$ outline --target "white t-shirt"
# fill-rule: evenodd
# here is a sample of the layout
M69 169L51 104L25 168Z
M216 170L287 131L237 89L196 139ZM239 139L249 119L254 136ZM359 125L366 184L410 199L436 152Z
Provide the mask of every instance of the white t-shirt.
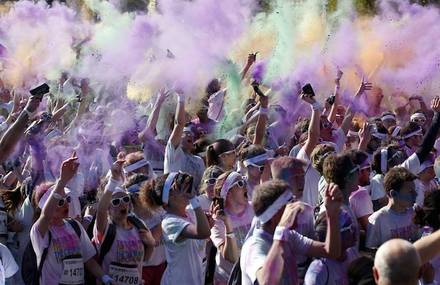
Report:
M185 172L193 176L194 180L194 186L197 190L203 174L205 167L203 160L199 157L191 154L185 153L182 149L180 145L176 148L172 145L171 141L168 141L165 151L164 173L178 172L179 171Z
M104 257L102 264L103 271L115 280L133 280L131 284L141 284L142 276L142 269L144 257L144 247L139 235L137 228L133 226L129 229L125 229L116 225L116 234L112 245L110 249ZM98 234L95 222L94 231L94 238L99 250L107 234L109 226L108 223L104 235Z
M303 194L300 200L313 206L318 205L319 198L318 189L319 180L321 176L317 170L313 168L310 159L306 153L304 147L302 147L298 154L296 158L303 160L307 163L306 171L305 176L305 181Z
M165 254L165 250L163 238L161 238L159 245L155 247L152 254L148 260L144 262L143 266L156 266L161 264L165 262L166 260ZM161 227L161 223L163 218L165 214L165 213L161 208L161 210L154 213L152 217L146 219L142 219L142 221L146 224L147 228L151 230L157 226Z
M350 207L353 211L354 215L358 218L364 217L365 216L370 215L374 212L373 209L373 205L372 200L367 190L359 185L359 189L351 193L349 200Z
M304 285L348 285L349 283L347 272L348 267L351 261L352 261L358 256L357 252L351 249L346 250L347 257L345 261L341 262L331 259L326 258L316 259L311 263L307 271L304 281Z
M79 263L83 264L93 257L96 253L95 249L82 226L78 222L78 225L81 230L81 237L80 239L70 224L66 220L62 226L50 226L49 228L52 238L49 246L49 237L48 232L42 237L35 223L31 228L30 235L31 241L37 258L37 262L39 263L45 248L49 247L48 253L45 261L43 267L40 284L59 284L65 267L74 259Z
M386 193L384 189L384 175L380 174L376 174L370 181L370 192L371 200L378 200L386 196Z
M209 105L208 110L208 118L213 119L211 120L219 121L223 118L225 114L224 109L224 99L226 92L225 88L211 95L208 100Z
M413 222L413 218L414 212L412 208L409 208L405 213L398 213L390 209L390 206L386 206L372 214L369 218L369 223L367 231L366 246L370 248L378 248L385 242L394 238L399 238L411 241L415 241L419 235L417 227Z
M206 194L202 194L198 196L197 197L197 198L203 211L205 212L209 211L212 200L210 200Z
M4 245L0 243L0 255L1 259L0 268L0 285L6 284L5 283L5 279L10 278L19 270L19 268L12 255L8 248Z
M241 249L251 225L254 214L252 206L249 204L247 208L243 214L239 216L231 216L230 219L232 223L233 231L235 235L235 239L239 250ZM223 283L227 282L233 267L232 263L224 259L224 257L220 254L220 250L217 250L216 259L215 280L218 280ZM226 227L223 221L219 219L216 219L214 225L211 229L211 239L213 243L218 249L220 245L225 244L226 238Z
M242 285L251 285L258 284L257 277L257 271L262 268L272 245L273 240L273 236L261 229L255 229L252 236L247 239L242 248L240 263L240 265L242 272ZM284 277L280 280L283 280L285 284L297 284L298 280L297 279L296 260L295 255L306 255L313 241L313 240L303 236L292 230L289 236L289 241L284 244L290 248L286 253L290 257L285 259L285 268L289 268L289 270L283 270ZM291 276L287 276L288 272L292 274Z
M163 238L164 238L167 266L162 278L161 283L163 285L186 284L194 284L196 285L204 283L204 270L202 266L202 252L205 248L205 240L187 239L177 241L177 240L184 229L193 222L188 213L186 218L167 213L162 221Z
M305 207L303 211L299 213L296 220L295 231L302 235L311 239L315 239L314 218L314 209L311 205L304 203L301 204ZM298 255L297 253L296 257L297 261L297 265L302 265L307 260L307 256L303 255Z

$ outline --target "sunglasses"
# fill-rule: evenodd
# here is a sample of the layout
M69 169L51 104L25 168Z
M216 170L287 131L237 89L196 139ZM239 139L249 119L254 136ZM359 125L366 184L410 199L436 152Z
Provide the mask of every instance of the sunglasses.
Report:
M236 181L236 182L232 184L230 188L232 188L236 186L238 186L240 188L245 188L246 184L247 183L243 180L240 180Z
M128 204L130 201L131 200L129 196L125 196L120 198L115 198L111 200L112 205L115 207L119 206L121 203L122 202L126 204Z
M67 196L63 198L58 201L58 207L62 207L67 203L68 205L71 201L71 197L69 196Z
M211 186L214 185L215 185L215 184L217 180L216 178L212 178L204 180L204 183Z

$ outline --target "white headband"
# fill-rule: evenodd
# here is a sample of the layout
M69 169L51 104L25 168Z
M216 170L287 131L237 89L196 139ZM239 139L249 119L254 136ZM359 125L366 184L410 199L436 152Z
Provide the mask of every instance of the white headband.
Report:
M55 189L55 185L53 185L46 191L40 199L38 203L38 207L41 209L43 209L49 198L51 194L54 190ZM65 187L64 190L66 195L68 195L71 191L70 189Z
M236 172L231 172L227 177L224 182L220 192L220 197L222 198L226 198L227 195L229 190L230 190L231 186L236 179L237 178L242 178L242 176L240 173Z
M393 120L396 121L396 119L395 115L391 114L387 114L387 115L382 116L381 121L389 120Z
M178 175L178 172L173 172L169 174L165 182L162 194L162 201L164 204L168 204L169 198L169 193L175 177Z
M387 170L388 156L388 150L389 149L385 148L381 150L381 161L380 159L381 167L381 171L384 176Z
M422 113L414 113L414 114L410 116L410 121L412 121L416 119L422 119L426 120L426 116Z
M391 135L393 137L397 137L401 129L401 128L402 127L396 126Z
M420 128L418 129L417 130L406 135L401 138L403 139L407 139L413 136L417 135L421 135L422 133L422 129Z
M293 196L291 191L287 190L281 196L276 199L274 203L271 204L262 214L257 217L259 221L263 224L267 222L284 206L291 200Z
M265 153L260 155L259 155L248 159L244 161L243 160L243 165L246 167L250 165L258 163L264 161L266 161L269 157L267 153Z
M183 132L190 132L192 135L193 132L191 128L192 127L184 127Z
M123 168L124 173L128 173L138 169L149 164L149 162L144 158L140 160Z

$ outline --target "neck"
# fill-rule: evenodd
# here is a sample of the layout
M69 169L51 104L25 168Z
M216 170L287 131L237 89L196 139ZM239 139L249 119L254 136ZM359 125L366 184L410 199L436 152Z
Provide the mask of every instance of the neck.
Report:
M398 213L402 213L406 211L407 209L407 208L402 206L397 203L392 199L391 198L388 205L390 209Z
M53 218L51 225L52 224L56 226L60 226L64 224L64 219L62 218Z
M167 207L166 211L171 214L182 217L186 217L186 211L184 207L175 208L173 207Z
M129 227L128 221L127 220L127 216L125 215L120 215L117 217L113 217L112 219L113 221L116 225L121 227L125 229Z
M147 218L151 216L151 213L147 208L139 206L134 204L133 209L133 211L138 217L143 218Z
M256 185L259 184L259 178L254 177L247 175L248 181L248 183L252 185Z
M243 205L236 203L228 203L227 208L226 206L227 212L228 212L234 215L239 215L243 213L246 209L247 205Z

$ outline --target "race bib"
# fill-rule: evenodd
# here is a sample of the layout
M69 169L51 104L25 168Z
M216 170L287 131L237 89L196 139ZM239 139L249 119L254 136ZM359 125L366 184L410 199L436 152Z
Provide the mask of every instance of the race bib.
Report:
M137 285L142 283L140 273L138 269L137 265L127 265L111 263L109 267L109 274L110 276L117 285Z
M73 285L84 284L84 266L83 259L81 258L68 258L63 260L63 273L61 277L60 284L66 284Z

